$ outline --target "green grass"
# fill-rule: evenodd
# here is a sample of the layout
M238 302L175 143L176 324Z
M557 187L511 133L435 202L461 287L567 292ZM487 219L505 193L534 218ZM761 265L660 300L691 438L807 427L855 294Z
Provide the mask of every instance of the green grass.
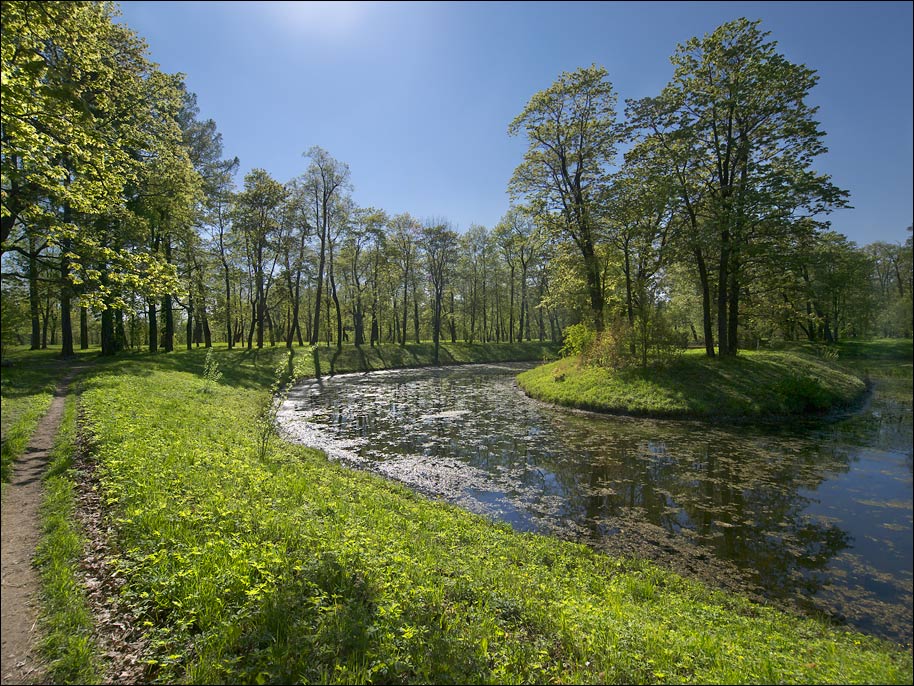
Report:
M875 378L881 397L898 402L912 403L912 380L914 376L912 372L912 357L914 357L914 341L910 339L882 339L866 341L850 341L841 343L838 347L840 353L838 364L865 378Z
M101 683L99 661L93 639L93 621L78 574L79 563L84 553L84 536L75 518L75 490L73 481L77 476L72 469L76 435L76 398L72 394L67 398L59 432L44 479L45 497L42 508L42 537L36 552L36 560L41 580L40 646L51 683L68 684Z
M563 359L520 374L517 381L527 394L535 398L581 409L641 416L670 417L694 417L720 419L773 419L810 412L821 412L849 405L863 394L866 386L858 377L834 363L801 349L779 351L744 352L735 358L707 358L701 350L688 350L682 357L662 368L631 368L618 371L594 366L583 365L577 357Z
M643 562L610 558L577 544L514 531L457 508L428 500L399 485L328 462L322 454L273 439L260 460L255 425L277 363L284 364L285 351L217 351L223 380L204 392L203 351L138 357L98 365L86 381L82 401L109 523L114 527L116 572L125 582L121 592L148 638L148 678L159 682L242 683L331 682L440 683L749 683L911 683L911 654L879 640L791 616L704 587ZM333 364L338 372L374 361L345 349ZM290 363L300 373L313 369L313 358L298 352ZM407 359L386 348L376 352L379 360ZM471 349L451 355L474 357Z
M57 379L64 373L64 365L54 358L55 351L47 350L32 351L18 350L2 359L11 366L0 367L0 398L2 402L2 412L0 416L0 479L6 485L12 476L12 464L20 456L27 445L40 419L46 412L52 400Z

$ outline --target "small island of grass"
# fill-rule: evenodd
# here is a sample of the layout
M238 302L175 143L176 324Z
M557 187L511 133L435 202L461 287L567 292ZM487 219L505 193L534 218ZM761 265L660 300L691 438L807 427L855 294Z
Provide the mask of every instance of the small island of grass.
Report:
M584 363L580 356L568 357L522 373L517 378L519 385L531 397L569 407L606 413L669 418L747 419L764 420L813 412L820 413L848 406L865 392L866 386L859 378L825 359L799 351L746 351L736 357L708 358L702 350L691 350L663 366L631 367L618 370Z

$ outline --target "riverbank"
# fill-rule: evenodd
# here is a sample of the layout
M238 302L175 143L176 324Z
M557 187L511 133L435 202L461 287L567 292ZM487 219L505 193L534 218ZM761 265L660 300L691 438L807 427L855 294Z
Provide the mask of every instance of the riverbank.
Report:
M793 350L741 352L737 358L707 358L702 350L690 350L663 367L633 368L615 370L583 364L580 357L565 358L520 374L517 380L522 389L533 398L573 408L615 414L663 418L696 418L723 421L733 420L776 421L787 417L813 413L822 413L848 407L860 398L867 389L864 381L832 361L798 348Z
M549 537L515 533L508 527L427 499L389 481L328 462L319 452L289 445L262 429L276 368L303 373L313 366L313 356L276 351L221 351L214 353L224 377L214 384L201 377L205 350L105 361L85 376L80 434L90 445L91 459L70 477L81 492L93 485L103 508L91 537L104 537L107 562L97 587L118 588L122 614L107 621L127 625L142 652L135 680L190 683L387 682L683 683L688 682L911 683L910 652L874 638L797 618L691 582L648 563L602 555L588 548Z

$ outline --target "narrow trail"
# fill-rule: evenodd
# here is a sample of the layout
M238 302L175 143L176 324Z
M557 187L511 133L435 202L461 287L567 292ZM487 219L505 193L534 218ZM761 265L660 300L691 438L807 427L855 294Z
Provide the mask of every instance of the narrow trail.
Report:
M71 367L58 382L50 408L39 422L27 448L13 466L13 476L3 495L2 508L2 566L0 633L2 637L2 652L0 656L0 684L44 683L46 679L35 645L37 623L39 578L31 562L40 536L40 519L39 514L44 492L42 481L62 418L64 403L72 378L83 367Z

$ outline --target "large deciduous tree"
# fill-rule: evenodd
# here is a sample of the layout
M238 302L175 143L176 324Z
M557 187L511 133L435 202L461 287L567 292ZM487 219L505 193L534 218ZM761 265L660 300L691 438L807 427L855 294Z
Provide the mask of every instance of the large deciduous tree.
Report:
M775 236L845 204L846 193L832 185L828 176L812 170L813 159L826 152L818 122L814 118L817 109L806 102L809 92L818 80L814 70L789 62L759 28L759 22L740 19L724 24L701 39L693 38L679 46L671 59L676 68L673 78L656 103L662 109L646 121L650 135L660 136L658 122L674 123L676 135L658 143L657 149L666 152L683 197L694 198L694 188L703 188L700 206L690 208L702 217L697 223L708 234L695 245L710 244L716 262L718 346L721 354L737 353L740 298L744 288L747 262ZM632 110L644 114L649 107L636 105Z
M608 179L622 131L616 120L616 94L604 68L593 65L570 73L563 73L551 87L535 94L509 127L509 135L525 133L529 144L522 163L516 169L510 182L510 190L515 197L526 196L539 211L554 214L557 220L548 224L557 225L574 242L582 257L593 323L598 330L602 330L604 319L604 288L602 270L597 251L600 209L597 201Z

